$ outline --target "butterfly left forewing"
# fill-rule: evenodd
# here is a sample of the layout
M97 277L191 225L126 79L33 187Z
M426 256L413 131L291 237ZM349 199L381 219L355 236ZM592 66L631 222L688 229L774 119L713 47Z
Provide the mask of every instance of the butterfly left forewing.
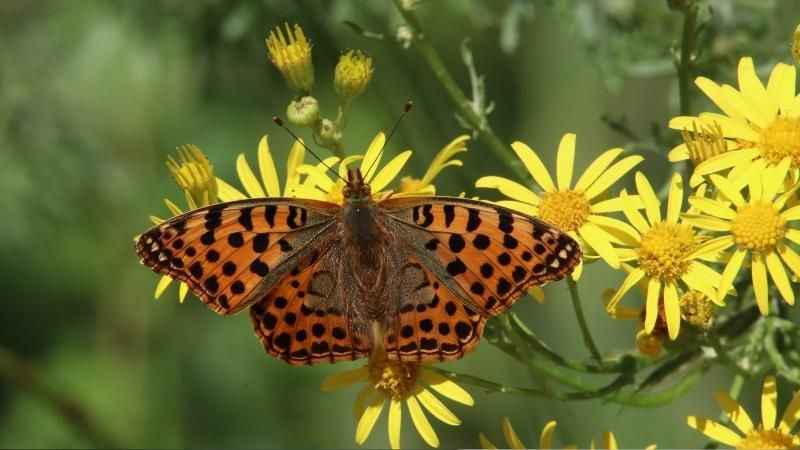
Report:
M416 252L418 258L442 283L450 286L450 291L469 305L486 315L496 315L506 310L531 287L560 279L570 273L580 260L580 247L570 236L535 218L484 202L459 198L439 197L407 197L389 199L380 203L383 210L397 225L397 235Z
M332 232L338 205L304 200L274 198L249 200L218 204L198 209L173 218L147 231L137 239L136 249L143 263L155 271L186 282L194 293L216 313L229 314L237 312L253 303L290 270L287 263L306 255L313 250L312 241Z

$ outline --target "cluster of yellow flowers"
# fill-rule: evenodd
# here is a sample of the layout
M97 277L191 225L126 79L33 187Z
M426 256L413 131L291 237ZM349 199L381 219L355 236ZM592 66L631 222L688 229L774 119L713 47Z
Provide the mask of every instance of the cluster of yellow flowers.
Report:
M661 352L663 338L677 339L683 322L701 331L710 328L715 314L729 295L747 295L736 288L751 285L758 308L764 316L769 313L771 284L786 303L794 304L793 284L800 275L800 257L792 244L800 244L800 202L795 194L800 184L800 97L795 93L796 68L782 63L773 68L766 86L758 79L752 59L742 57L738 70L738 89L700 76L695 83L723 112L673 118L668 125L682 134L683 142L668 153L671 162L691 161L688 202L683 176L677 172L668 179L665 206L645 173L634 172L635 192L613 191L614 186L644 160L617 147L604 151L574 180L576 135L564 134L557 151L555 178L535 151L519 141L510 146L532 177L536 188L499 176L484 176L475 182L477 188L498 190L505 198L496 203L540 218L567 232L583 245L584 259L572 276L578 281L586 264L601 261L626 274L620 286L603 294L608 313L613 318L638 320L641 327L635 338L640 352L652 356ZM343 181L349 167L358 163L377 200L390 195L435 195L434 179L445 168L464 164L454 156L467 150L468 135L458 136L441 149L421 178L402 177L395 188L390 188L414 152L405 150L381 166L385 135L379 132L363 154L330 157L317 164L306 164L303 142L295 142L288 154L285 182L282 187L266 135L257 146L258 176L242 153L237 157L236 168L243 191L215 176L212 165L197 147L187 146L166 164L186 196L189 209L220 201L279 196L322 200L342 204ZM403 404L423 440L435 448L440 443L425 411L447 425L458 426L461 420L436 397L433 392L470 407L475 401L467 391L434 369L373 355L365 366L331 376L322 383L323 391L365 382L356 400L356 443L365 443L387 403L390 447L399 449ZM741 406L724 393L717 394L718 403L741 432L742 436L713 421L690 416L687 424L712 438L738 448L790 448L800 445L800 435L791 433L800 416L800 394L794 396L776 429L776 389L774 377L763 382L762 425L755 427ZM291 88L307 95L314 83L311 48L300 27L286 28L286 36L277 28L266 41L270 57ZM335 90L344 100L361 94L372 75L372 61L359 52L344 53L335 71ZM525 448L506 418L501 423L509 448ZM621 306L621 300L637 285L644 300L639 308ZM540 448L550 448L556 422L552 420L541 433ZM617 449L616 436L606 432L600 448ZM159 298L173 280L165 275L157 285L155 296ZM309 106L308 96L295 101L296 113ZM174 202L164 199L169 210L176 215L182 211ZM330 177L326 168L338 166L339 178ZM495 448L483 434L479 439L484 448ZM189 289L182 282L179 291L181 302ZM741 271L749 264L749 283L746 277ZM155 224L163 219L151 217Z

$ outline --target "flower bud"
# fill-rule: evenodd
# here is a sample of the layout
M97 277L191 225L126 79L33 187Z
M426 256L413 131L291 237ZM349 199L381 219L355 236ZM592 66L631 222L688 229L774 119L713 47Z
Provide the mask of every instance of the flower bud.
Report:
M319 119L319 106L318 101L313 97L309 96L305 96L297 100L293 100L287 107L286 115L288 120L293 124L299 126L313 126Z
M216 180L211 163L198 147L193 145L185 145L178 148L178 155L176 159L169 155L166 164L177 185L186 192L188 198L192 199L196 207L212 204L218 202Z
M372 77L373 71L372 59L359 51L351 50L341 56L336 66L335 70L334 81L335 89L340 98L344 100L349 100L363 93L366 89Z
M281 73L291 89L305 93L311 92L314 82L314 74L311 56L311 45L304 35L301 27L296 24L293 30L285 23L286 34L278 27L271 31L266 40L266 44L270 60Z
M682 319L691 325L701 329L706 330L710 328L713 322L714 314L714 305L708 297L701 293L696 291L689 291L680 298L680 308Z
M322 119L316 132L322 145L328 147L338 145L342 139L342 133L331 119Z

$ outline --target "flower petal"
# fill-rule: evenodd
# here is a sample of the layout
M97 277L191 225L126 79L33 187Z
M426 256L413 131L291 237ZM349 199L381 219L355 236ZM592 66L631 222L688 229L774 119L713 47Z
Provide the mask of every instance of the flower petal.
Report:
M156 299L160 298L163 293L169 286L173 280L170 276L166 275L162 275L157 284L155 289L154 298Z
M571 184L574 170L576 135L573 133L565 133L561 140L557 152L557 181L559 190L565 190L569 189Z
M767 95L772 101L777 103L778 107L784 112L788 109L795 97L796 70L794 66L782 63L777 63L772 71L767 86Z
M761 401L762 427L766 430L770 430L774 429L776 423L777 401L777 390L776 381L773 376L766 376L763 385Z
M479 441L482 449L489 450L497 450L497 448L482 432L480 433L479 434Z
M753 287L758 307L762 315L768 315L768 310L769 293L766 266L763 257L760 253L754 252L751 256L751 270Z
M713 231L721 231L723 232L730 231L731 227L731 222L711 216L703 215L685 214L683 217L683 222L702 229Z
M723 153L710 158L702 162L695 167L695 175L706 175L726 169L752 160L760 155L760 150L756 148L743 148L745 149L734 150Z
M328 177L325 173L325 169L306 164L304 164L297 167L296 172L302 175L307 175L304 184L310 184L320 189L325 192L330 192L333 188L335 182Z
M742 438L732 430L712 420L693 416L687 416L687 422L688 426L702 433L708 437L726 445L735 447L741 442Z
M583 192L596 181L618 156L625 151L621 148L613 148L607 150L597 157L587 168L579 178L574 187L574 191Z
M420 403L435 417L447 425L457 426L461 424L461 420L435 396L431 392L426 389L422 388L415 394Z
M603 448L609 450L618 450L618 444L616 438L612 432L604 432L602 438L603 444Z
M217 183L218 197L220 201L227 202L238 200L242 200L247 198L247 196L223 180L217 177L216 180Z
M682 209L683 197L683 184L681 175L677 173L672 175L668 196L667 213L666 220L667 222L677 224Z
M413 153L411 150L406 150L395 157L381 169L369 183L373 192L380 192L398 175Z
M709 267L698 261L692 261L687 270L681 278L687 285L691 289L698 291L705 295L715 303L721 306L725 305L717 299L717 288L721 279L721 275Z
M623 211L626 206L635 209L642 209L644 206L639 195L629 195L624 198L622 197L616 197L598 202L591 205L591 212L598 214Z
M766 264L770 277L773 281L782 297L789 305L793 305L795 301L795 297L788 276L780 259L776 252L773 251L766 254L765 259Z
M736 216L736 212L730 208L724 203L720 201L707 198L695 197L690 197L689 202L692 206L702 212L722 219L733 220Z
M749 416L744 408L735 400L728 395L728 393L720 391L715 394L715 398L719 406L742 433L746 434L753 430L754 426Z
M786 407L779 426L780 431L788 434L800 419L800 390L794 394L794 395L791 401Z
M453 381L446 377L430 370L421 370L419 373L420 378L428 384L432 388L440 394L452 400L468 406L474 406L474 399L469 393Z
M439 441L438 437L424 413L418 402L414 396L409 396L406 401L412 421L419 434L428 445L435 448L439 446Z
M738 80L741 93L746 100L758 110L760 114L765 115L769 113L769 105L767 102L767 93L765 87L757 76L752 58L748 57L744 57L740 59L738 67Z
M244 188L250 198L260 198L267 197L265 193L248 163L244 154L239 154L236 161L237 173Z
M733 118L744 119L745 117L740 110L718 84L708 78L702 77L697 77L695 83L702 92L726 114Z
M525 449L526 447L519 438L512 426L509 419L507 417L503 417L501 421L501 426L504 436L509 448L517 450Z
M588 217L588 221L598 226L609 234L611 238L615 238L611 242L632 246L636 246L640 241L641 237L636 229L624 222L613 218L593 214Z
M635 175L635 179L637 190L645 207L646 215L651 226L652 226L661 221L660 203L650 183L642 172L637 172Z
M360 169L364 179L367 183L372 181L372 177L380 164L381 155L385 144L385 134L381 132L374 137L365 153L361 163ZM378 192L378 189L373 189L374 192Z
M400 443L402 419L402 403L400 400L392 398L390 401L388 416L388 433L391 449L400 449L401 447Z
M739 190L732 185L727 178L714 174L709 177L712 182L722 194L736 206L739 207L746 203Z
M540 200L539 196L529 189L521 184L503 177L491 176L485 176L478 179L475 183L475 187L480 188L485 188L496 189L509 198L522 202L537 205Z
M604 192L611 186L641 162L645 159L638 155L634 155L622 159L614 164L598 177L598 178L584 193L587 199L591 200Z
M792 228L789 228L786 232L785 237L795 243L800 244L800 230Z
M747 255L747 251L738 248L731 257L726 265L722 275L717 295L717 299L719 303L723 303L728 291L733 287L733 281L741 268L745 257Z
M582 239L597 252L597 254L607 262L611 267L616 269L620 267L620 262L614 249L606 235L606 233L591 222L585 222L580 228L578 232Z
M644 277L645 273L642 269L636 268L629 273L624 280L613 296L606 305L607 312L611 313L616 309L617 305L623 296Z
M776 248L779 254L784 262L790 269L793 272L794 276L800 278L800 256L793 249L788 246L784 245L780 245Z
M516 141L510 145L519 158L523 163L536 182L544 191L553 192L557 190L549 173L539 157L534 150L522 142Z
M357 425L355 438L357 445L362 445L366 440L371 432L381 413L385 403L383 395L373 390L372 391L370 397L367 401L366 407L361 415Z
M546 423L542 430L540 434L539 445L539 450L550 450L552 446L552 439L557 423L554 419Z
M690 159L690 155L688 149L685 143L681 143L671 149L668 153L668 160L671 162L678 162Z
M494 202L498 205L530 215L535 216L538 214L538 207L534 206L530 204L517 201L505 200Z
M183 303L187 295L189 290L189 286L185 282L181 282L179 285L179 291L178 296L180 304L181 303Z
M349 386L357 382L366 380L368 376L369 371L367 366L363 366L357 369L349 370L332 374L326 377L323 381L320 387L321 391L327 392Z
M258 160L261 177L266 189L267 196L272 197L280 197L281 194L277 171L270 149L267 134L260 139L258 150Z
M680 308L676 285L672 281L664 284L664 308L669 336L671 340L675 340L678 336L680 329L681 321Z
M724 235L704 242L692 251L685 259L689 260L705 256L719 256L719 253L728 248L734 244L734 238L730 235Z
M651 333L653 331L658 315L659 300L661 289L661 281L656 278L650 278L648 282L646 304L644 329L647 333Z
M632 225L642 234L646 232L650 229L650 226L645 219L633 205L629 202L625 201L623 204L623 212L625 216ZM623 190L619 196L624 199L630 198L624 190Z

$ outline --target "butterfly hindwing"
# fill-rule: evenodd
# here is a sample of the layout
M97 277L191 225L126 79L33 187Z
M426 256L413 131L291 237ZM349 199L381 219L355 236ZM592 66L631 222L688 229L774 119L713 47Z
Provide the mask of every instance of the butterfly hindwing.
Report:
M508 309L529 287L560 279L569 274L580 259L580 246L568 235L535 218L483 202L459 198L435 197L408 197L385 200L381 205L387 214L399 224L398 233L419 255L419 259L442 283L450 286L450 291L471 306L488 315L496 315Z
M271 355L294 365L310 365L322 362L331 363L342 360L354 360L369 354L370 348L369 340L363 333L353 329L347 301L341 297L344 291L338 284L342 250L338 243L320 243L321 254L314 253L303 260L261 300L252 306L250 313L255 332L267 352Z
M308 254L311 249L309 245L314 239L331 232L338 205L305 200L274 198L238 201L204 207L173 218L151 229L139 237L136 247L142 262L156 271L186 282L194 293L213 310L221 314L235 313L253 303L290 270L288 263Z

